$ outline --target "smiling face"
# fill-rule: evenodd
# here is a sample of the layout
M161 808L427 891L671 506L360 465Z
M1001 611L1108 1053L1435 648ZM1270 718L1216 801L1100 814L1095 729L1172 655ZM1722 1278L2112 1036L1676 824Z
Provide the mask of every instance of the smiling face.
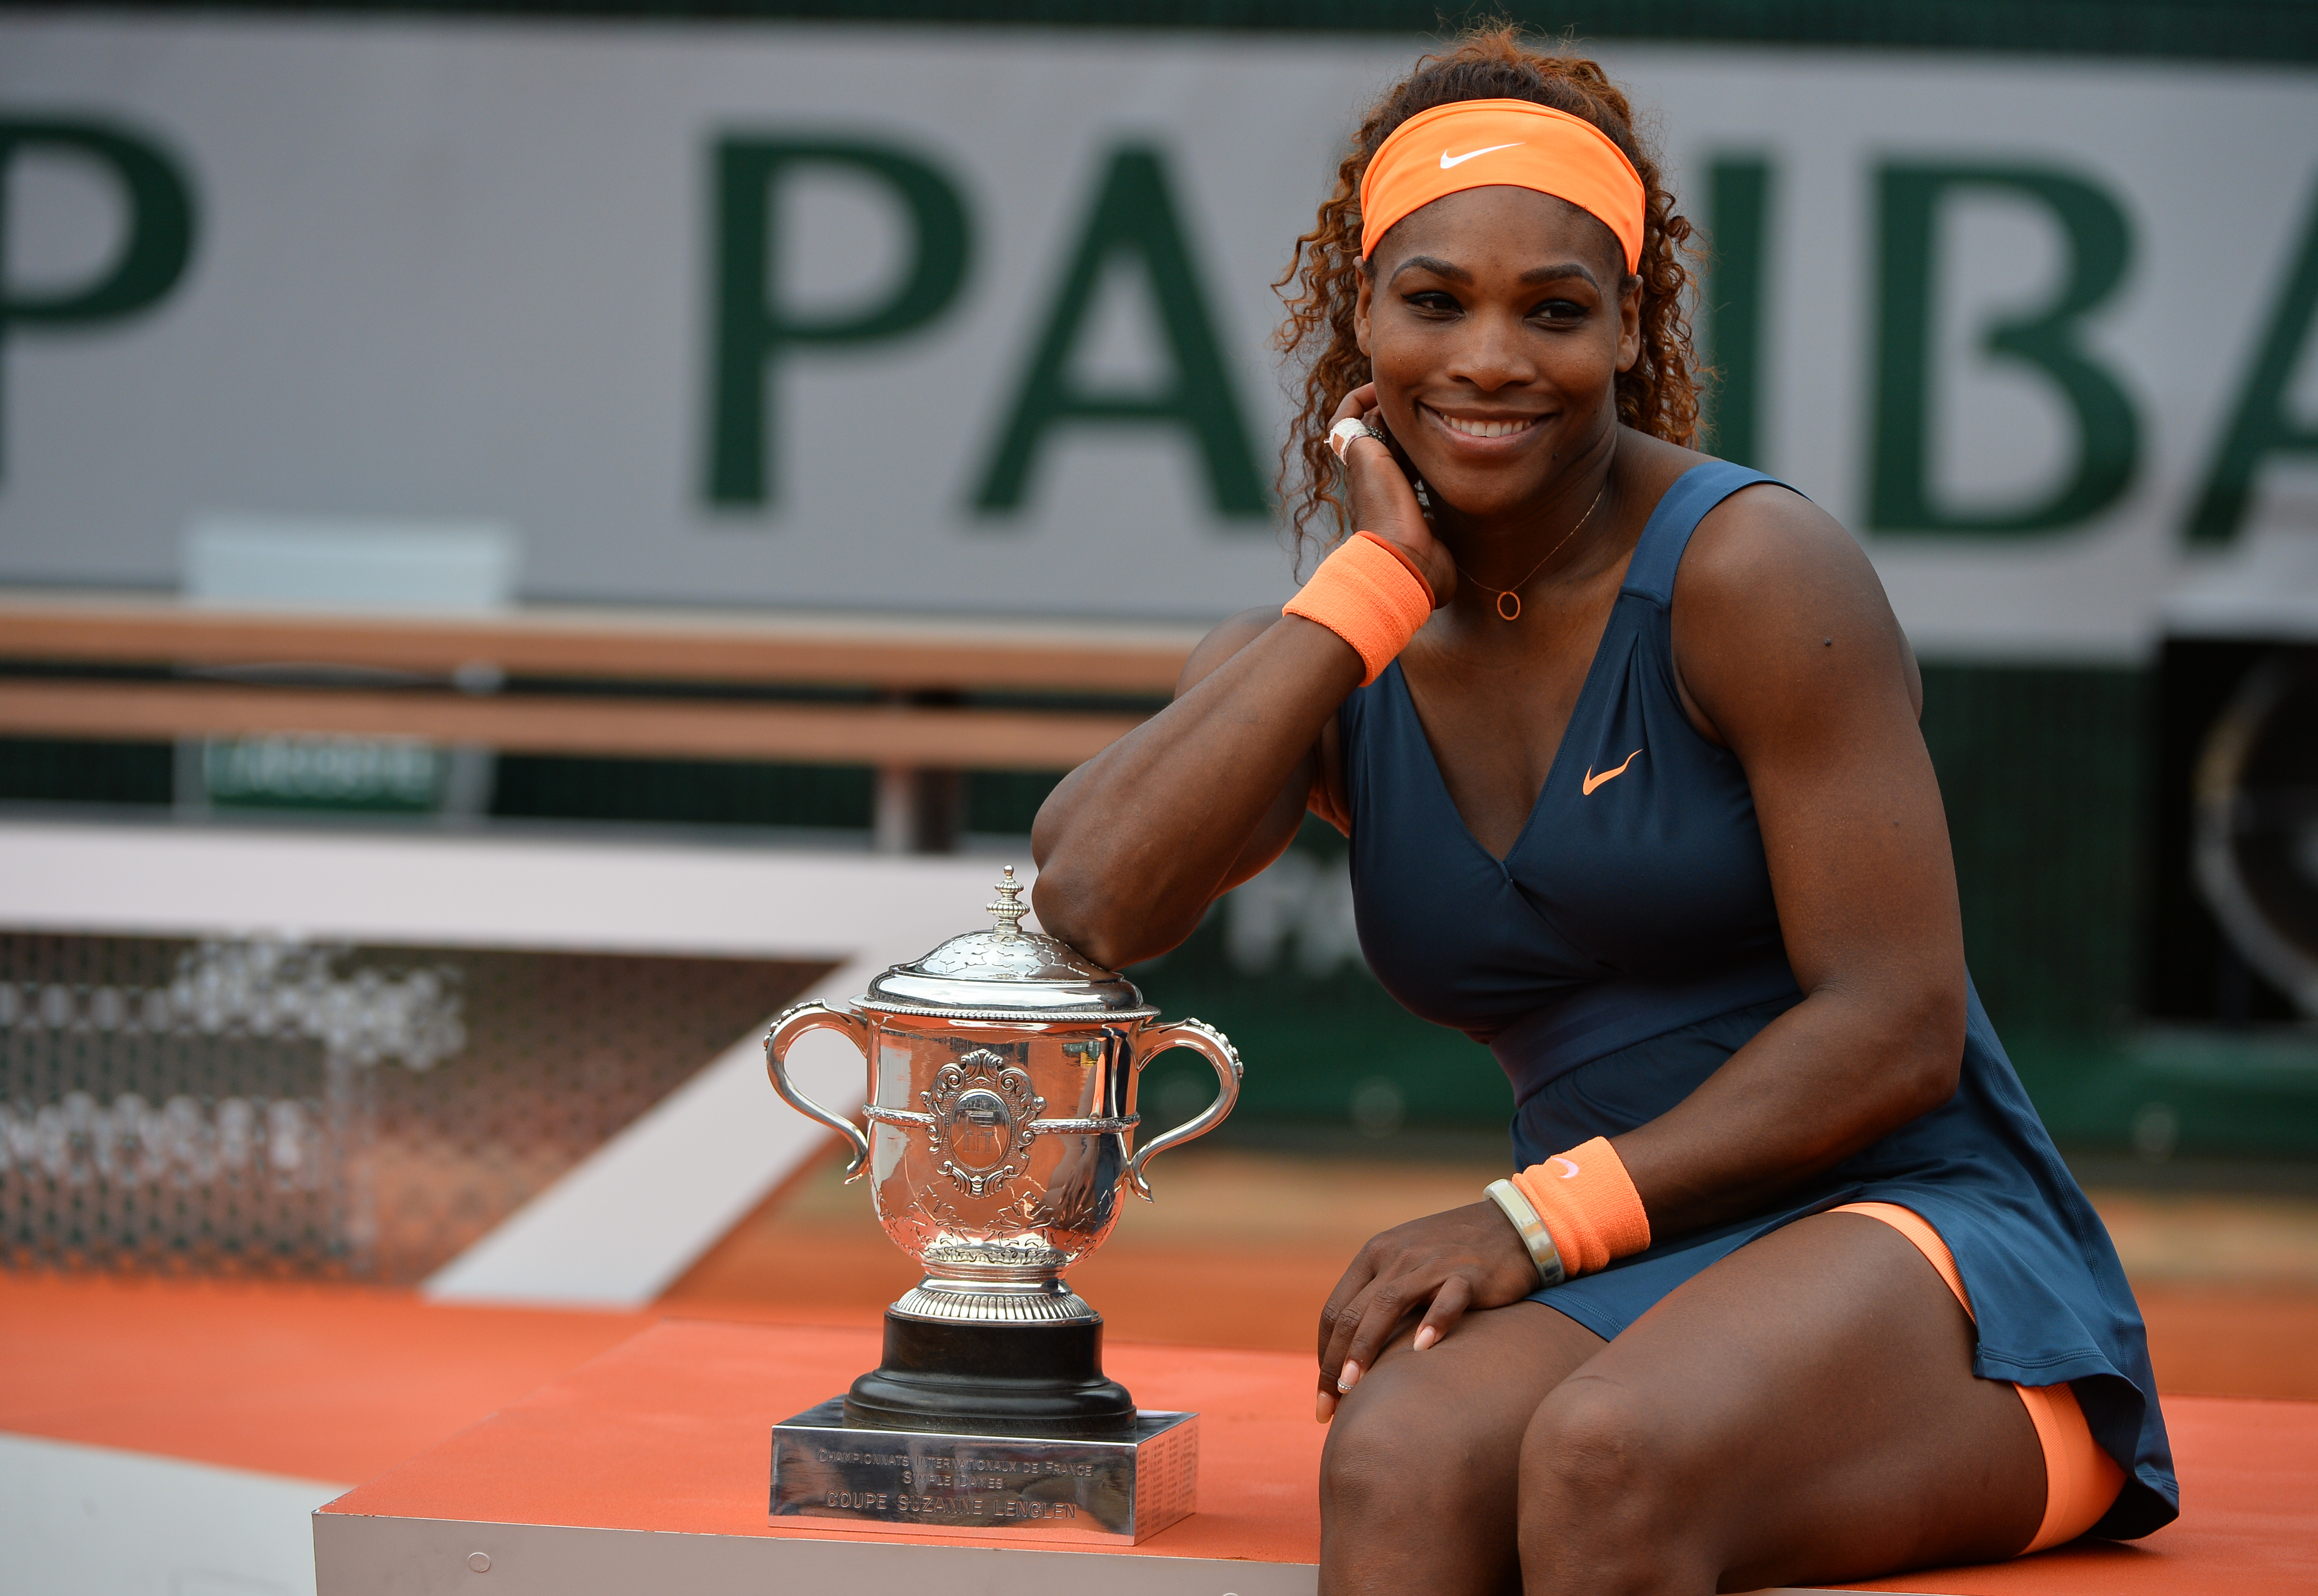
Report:
M1523 519L1546 508L1576 464L1594 459L1615 435L1614 379L1640 354L1640 288L1628 279L1619 245L1606 226L1575 205L1530 189L1496 185L1450 193L1402 219L1379 241L1361 286L1354 323L1361 350L1370 357L1383 418L1437 498L1467 518L1481 523Z

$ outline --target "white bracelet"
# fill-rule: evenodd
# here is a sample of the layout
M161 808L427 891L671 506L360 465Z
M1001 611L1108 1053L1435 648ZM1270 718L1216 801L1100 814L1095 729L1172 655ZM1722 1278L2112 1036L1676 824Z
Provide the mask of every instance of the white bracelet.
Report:
M1515 1228L1533 1260L1543 1287L1559 1285L1567 1276L1550 1232L1530 1202L1510 1180L1502 1179L1489 1184L1485 1190Z

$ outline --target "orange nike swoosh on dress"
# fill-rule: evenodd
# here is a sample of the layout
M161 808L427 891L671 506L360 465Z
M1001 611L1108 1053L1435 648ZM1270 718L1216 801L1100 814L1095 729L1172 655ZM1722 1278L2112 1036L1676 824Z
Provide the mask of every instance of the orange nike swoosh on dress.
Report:
M1637 749L1617 767L1605 771L1598 776L1594 774L1589 764L1582 785L1582 794L1589 796L1601 785L1624 774L1642 749Z

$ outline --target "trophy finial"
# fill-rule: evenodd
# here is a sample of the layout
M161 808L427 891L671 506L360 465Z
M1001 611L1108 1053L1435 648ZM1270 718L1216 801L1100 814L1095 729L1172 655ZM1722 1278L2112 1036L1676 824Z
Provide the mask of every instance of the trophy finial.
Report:
M1019 934L1020 922L1029 911L1029 907L1020 901L1024 887L1014 880L1015 867L1010 865L1004 867L1002 878L996 887L998 900L985 906L985 911L992 916L1002 934Z

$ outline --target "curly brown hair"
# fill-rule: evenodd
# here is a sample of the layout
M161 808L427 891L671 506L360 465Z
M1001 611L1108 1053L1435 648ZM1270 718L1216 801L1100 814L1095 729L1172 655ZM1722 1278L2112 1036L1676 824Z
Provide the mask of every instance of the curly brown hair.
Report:
M1635 131L1631 103L1595 61L1573 54L1532 49L1518 24L1495 23L1469 31L1449 49L1425 58L1369 110L1339 166L1334 191L1321 206L1315 228L1299 238L1288 270L1273 286L1287 302L1288 315L1273 343L1292 362L1305 362L1300 407L1284 446L1279 486L1300 547L1325 506L1343 528L1336 463L1325 438L1334 410L1351 391L1370 380L1370 363L1358 348L1352 318L1361 274L1360 190L1367 166L1384 140L1408 118L1444 103L1490 98L1523 99L1582 118L1604 131L1632 162L1647 190L1644 236L1640 262L1641 352L1632 368L1615 378L1615 401L1621 424L1688 446L1697 435L1700 381L1683 298L1694 277L1683 256L1694 253L1692 223L1678 212L1649 149Z

